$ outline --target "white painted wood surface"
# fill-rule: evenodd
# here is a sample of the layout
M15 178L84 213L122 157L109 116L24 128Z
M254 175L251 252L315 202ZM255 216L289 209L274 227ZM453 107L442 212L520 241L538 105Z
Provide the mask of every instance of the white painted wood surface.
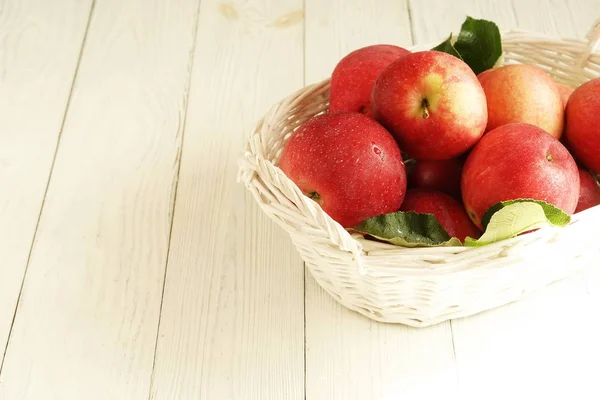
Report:
M169 238L171 214L187 94L198 6L197 0L96 0L56 161L42 213L13 329L1 374L0 399L104 399L139 399L148 398ZM52 40L46 45L60 45Z
M91 1L65 0L56 0L51 4L45 0L0 1L0 350L0 365L3 357L28 259L29 254L53 161L91 8Z
M0 346L8 345L0 373L0 400L43 399L328 399L600 399L597 361L600 357L600 318L600 272L596 271L561 282L506 307L425 329L375 323L343 308L324 293L304 268L288 237L263 215L236 180L237 160L249 130L272 103L298 88L328 76L339 58L358 47L383 41L400 45L435 42L458 29L467 14L496 20L502 29L516 27L569 37L583 37L600 12L600 0L403 0L283 0L55 0L0 0Z
M243 186L236 182L237 162L252 126L270 106L303 84L303 16L301 0L236 2L224 3L212 0L202 0L198 35L174 220L151 399L304 399L304 314L303 265L289 238L259 210Z

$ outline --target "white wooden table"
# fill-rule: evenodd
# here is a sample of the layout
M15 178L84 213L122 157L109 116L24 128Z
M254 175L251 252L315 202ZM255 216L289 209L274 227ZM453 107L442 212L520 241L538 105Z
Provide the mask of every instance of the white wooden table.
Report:
M326 78L340 57L363 45L385 42L406 46L437 41L458 29L467 14L495 20L503 30L514 27L579 38L600 14L600 0L234 0L0 0L0 375L0 400L227 399L341 399L600 399L600 274L595 271L558 283L508 307L422 329L376 323L338 306L311 278L287 236L261 213L236 177L238 158L249 130L270 105L299 87Z

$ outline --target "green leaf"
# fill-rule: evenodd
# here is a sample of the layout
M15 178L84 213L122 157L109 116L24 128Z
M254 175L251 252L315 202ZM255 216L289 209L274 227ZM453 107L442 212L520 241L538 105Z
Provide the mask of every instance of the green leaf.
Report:
M500 32L498 27L494 22L482 19L475 19L468 16L462 25L461 30L455 43L451 43L452 34L448 39L432 49L445 52L456 56L464 61L477 74L494 67L502 54L502 45Z
M462 60L462 58L452 43L452 35L451 33L447 40L441 43L437 46L431 49L434 50L444 52L452 55Z
M570 216L558 208L553 205L543 201L526 198L518 199L501 202L498 203L489 208L484 214L482 218L482 225L487 228L492 216L500 210L510 205L521 203L534 203L541 206L547 219L554 225L561 226L566 226L570 221Z
M484 234L477 240L470 238L466 238L465 243L466 246L483 246L513 237L523 232L548 226L565 226L571 221L570 216L558 208L545 202L531 199L519 199L498 203L491 207L484 215L482 219L482 223L486 228Z
M478 74L488 69L493 68L496 62L500 57L502 53L501 35L498 26L493 22L481 19L475 19L468 16L461 28L458 38L454 46L464 60L476 74Z
M431 214L424 214L412 212L406 212L398 211L398 212L386 214L369 219L365 221L353 230L396 245L407 247L453 246L458 246L462 245L459 239L451 237L442 227L435 216Z

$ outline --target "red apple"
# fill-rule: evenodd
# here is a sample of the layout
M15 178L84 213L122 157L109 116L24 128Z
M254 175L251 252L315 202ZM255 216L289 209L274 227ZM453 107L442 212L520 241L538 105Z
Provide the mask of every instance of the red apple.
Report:
M495 67L490 69L489 69L482 72L477 75L478 80L481 82L481 79L487 74L493 71L494 71L500 67Z
M375 84L372 96L373 117L384 125L395 137L403 150L412 157L421 160L443 160L457 157L471 148L482 137L487 121L487 113L485 95L475 75L466 63L457 58L446 53L435 51L424 51L406 55L393 62L381 73Z
M483 73L478 76L487 98L488 120L486 133L500 126L512 123L527 123L540 127L556 138L561 138L564 122L564 112L559 91L553 79L542 69L533 65L515 64L492 69Z
M450 236L456 237L462 241L467 237L478 238L480 233L470 220L461 203L447 194L432 190L424 189L410 189L407 192L401 208L402 211L411 211L419 213L433 214L437 219L440 224Z
M575 211L577 213L598 205L600 205L600 185L596 179L591 173L584 169L580 168L579 167L580 187L579 198L577 207Z
M319 203L325 212L344 227L349 228L357 226L366 219L383 214L398 211L405 196L406 186L405 167L397 144L389 133L379 124L370 118L359 113L347 112L320 114L305 123L291 136L282 153L279 166L284 173L301 189L303 193Z
M481 220L485 212L492 206L498 202L523 198L541 200L554 205L570 215L576 210L579 194L579 173L574 159L562 143L540 128L527 124L515 123L499 127L486 134L471 152L464 165L461 186L464 205L471 219L479 228L483 229Z
M454 158L447 160L416 160L409 173L407 169L408 185L409 188L421 188L435 190L448 194L457 199L460 199L460 190L463 162L459 159Z
M375 81L383 69L400 57L410 52L398 46L380 44L361 48L350 53L339 61L332 74L330 85L330 103L329 112L344 111L362 112L367 115L371 115L370 97Z
M600 111L600 77L583 84L576 89L571 96L567 104L566 113L566 128L565 132L569 146L575 157L588 168L596 173L600 173L600 123L599 119Z
M567 103L570 96L573 92L575 90L566 85L556 81L556 85L561 99L562 106L563 104L563 109L566 108Z

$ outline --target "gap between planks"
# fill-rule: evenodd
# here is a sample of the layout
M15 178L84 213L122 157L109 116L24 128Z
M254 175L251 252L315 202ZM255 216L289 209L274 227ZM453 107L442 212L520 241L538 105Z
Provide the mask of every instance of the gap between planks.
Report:
M175 210L181 165L185 136L190 95L191 89L191 80L194 69L200 11L201 9L202 0L198 0L196 11L196 17L194 25L194 34L188 67L188 75L186 79L185 97L183 109L184 109L183 125L181 131L181 135L179 139L179 148L176 155L177 171L174 180L169 214L170 220L170 225L167 240L167 247L160 302L158 320L153 355L150 384L148 388L148 400L152 398L152 387L154 382L155 374L156 358L161 322L168 267L169 263L172 237L175 214Z
M14 311L0 365L0 377L2 374L6 353L9 347L14 325L16 318L26 277L37 235L38 230L46 199L61 141L62 134L64 129L70 107L75 84L78 74L84 52L87 39L95 7L96 0L92 0L88 17L77 60L69 90L68 96L60 126L52 159L48 176L45 187L39 212L37 216L34 230L30 244L22 279L20 285Z

